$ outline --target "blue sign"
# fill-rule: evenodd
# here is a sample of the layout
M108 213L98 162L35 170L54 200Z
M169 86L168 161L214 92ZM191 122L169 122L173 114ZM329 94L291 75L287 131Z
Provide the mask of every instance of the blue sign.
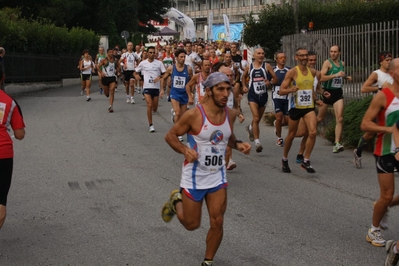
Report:
M244 24L245 23L230 23L230 28L231 40L233 41L237 41L241 40L241 34L243 30ZM213 35L211 39L216 40L226 40L226 33L224 24L219 24L221 25L212 25L212 31Z

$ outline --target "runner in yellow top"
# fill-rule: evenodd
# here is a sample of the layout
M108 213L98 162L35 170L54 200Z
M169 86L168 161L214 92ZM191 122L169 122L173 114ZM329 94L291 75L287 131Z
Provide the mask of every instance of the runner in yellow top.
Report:
M301 167L309 173L315 173L315 171L310 164L309 158L316 140L316 127L317 123L315 109L315 102L322 106L322 102L316 99L316 94L313 88L314 84L314 79L316 75L316 70L312 68L307 68L308 58L308 51L304 48L298 48L295 53L295 58L299 64L296 67L288 71L280 88L280 95L289 95L290 104L288 128L288 133L284 143L284 152L282 160L282 168L283 172L290 173L291 171L288 164L288 154L297 131L300 119L303 118L308 131L308 138L306 142L306 147L303 161ZM319 85L317 82L317 88Z

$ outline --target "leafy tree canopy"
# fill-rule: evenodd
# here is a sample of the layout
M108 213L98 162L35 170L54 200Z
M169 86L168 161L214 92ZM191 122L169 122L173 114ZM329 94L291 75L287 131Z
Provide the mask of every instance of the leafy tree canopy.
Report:
M120 32L126 30L131 33L134 32L142 32L147 34L155 31L154 27L147 23L151 20L162 22L162 17L171 6L170 0L153 0L149 1L135 0L120 0L116 1L102 0L42 0L38 1L16 0L4 0L0 2L2 7L18 8L21 12L22 17L29 19L37 20L37 19L51 22L58 26L66 26L67 28L80 27L92 30L99 34L109 35L110 39L110 43L121 40L119 36Z

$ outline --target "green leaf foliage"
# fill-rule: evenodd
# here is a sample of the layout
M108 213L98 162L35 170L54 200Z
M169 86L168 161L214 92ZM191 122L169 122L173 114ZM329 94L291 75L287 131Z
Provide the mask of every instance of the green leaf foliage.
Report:
M357 101L352 101L345 106L343 117L343 130L341 138L342 142L345 146L352 147L356 147L360 138L364 134L365 133L361 131L360 126L361 122L366 111L369 106L373 96L369 96ZM325 127L324 137L333 143L335 140L335 125L336 123L334 119Z
M263 8L259 15L259 21L254 20L253 13L245 17L245 28L243 34L243 41L250 46L254 46L259 45L265 49L268 55L272 55L280 49L282 36L296 33L295 32L295 28L294 11L292 6L288 4L283 5L267 4Z
M52 54L56 55L65 54L80 54L85 49L96 52L98 48L99 38L93 31L80 28L75 28L69 29L65 27L59 27L49 22L22 18L19 9L11 9L8 8L0 10L0 23L3 27L0 27L0 44L9 52L37 54Z

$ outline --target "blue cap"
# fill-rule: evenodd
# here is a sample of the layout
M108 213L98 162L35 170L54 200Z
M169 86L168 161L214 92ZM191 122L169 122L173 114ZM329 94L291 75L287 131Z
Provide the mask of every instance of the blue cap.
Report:
M211 88L220 83L226 82L226 83L230 84L230 81L228 77L224 74L220 72L215 72L211 74L208 77L202 84L205 88Z

